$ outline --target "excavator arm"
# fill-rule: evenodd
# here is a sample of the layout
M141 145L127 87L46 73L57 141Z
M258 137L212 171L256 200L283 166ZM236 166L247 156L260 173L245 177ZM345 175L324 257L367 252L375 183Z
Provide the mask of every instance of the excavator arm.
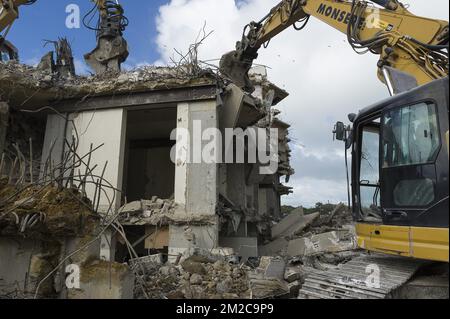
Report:
M127 58L129 54L127 42L123 37L123 32L128 24L128 20L124 15L124 10L117 0L113 1L109 0L91 0L97 7L99 14L98 26L94 27L90 27L86 22L86 18L89 14L85 16L84 22L87 27L97 32L97 47L91 52L84 56L86 63L98 74L109 72L116 72L120 71L120 66Z
M19 16L19 7L23 5L29 5L34 3L38 0L0 0L0 62L4 60L14 59L18 59L17 49L9 42L5 40L5 38L12 26L15 21Z
M6 33L10 29L15 20L19 17L19 13L18 8L23 5L29 5L34 3L38 0L0 0L0 33L6 30Z
M123 37L123 32L128 24L128 20L124 15L124 10L117 0L90 0L94 5L93 9L84 17L83 21L86 27L92 30L96 31L97 45L93 51L85 55L85 59L88 64L95 72L99 74L110 71L115 72L120 71L120 65L125 61L128 56L128 48L127 43ZM38 0L0 0L0 33L5 32L3 36L0 34L0 61L4 60L1 56L5 55L6 60L11 59L17 59L17 49L10 43L4 39L14 22L19 16L19 7L23 5L29 5L33 4ZM89 26L88 19L94 14L99 13L98 23L94 26Z
M239 86L247 91L252 92L253 87L248 77L248 73L262 46L266 46L273 38L286 29L292 26L298 30L304 29L311 15L346 35L351 46L359 53L371 52L380 56L378 64L378 76L381 81L387 84L392 94L417 86L448 75L448 41L449 37L448 22L415 16L401 3L396 0L375 0L371 2L355 0L283 0L258 22L252 22L245 27L242 40L237 43L236 50L228 53L223 56L220 63L221 72ZM376 7L372 4L377 3L380 7Z

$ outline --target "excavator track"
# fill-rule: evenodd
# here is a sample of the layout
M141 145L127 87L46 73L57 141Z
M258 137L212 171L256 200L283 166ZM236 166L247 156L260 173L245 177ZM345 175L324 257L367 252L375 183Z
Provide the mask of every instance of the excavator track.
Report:
M407 283L425 262L420 260L408 259L402 257L380 256L367 256L359 257L335 269L331 269L324 272L314 271L307 277L303 286L299 294L299 299L384 299L389 298L391 293L398 288ZM376 277L369 277L371 274L375 276L374 270L379 272L379 286L376 282L369 280Z

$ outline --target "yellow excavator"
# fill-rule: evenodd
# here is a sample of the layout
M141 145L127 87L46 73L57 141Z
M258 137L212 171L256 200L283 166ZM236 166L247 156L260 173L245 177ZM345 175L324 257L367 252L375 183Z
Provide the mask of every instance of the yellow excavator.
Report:
M349 201L356 223L357 239L359 247L371 253L381 254L387 260L385 272L402 277L409 271L401 271L409 261L409 270L416 269L413 261L443 262L448 276L449 246L449 95L448 68L449 22L416 16L408 10L407 6L396 0L283 0L258 22L252 22L245 27L242 39L237 43L236 50L223 55L220 64L220 72L250 94L254 89L248 75L260 48L266 45L282 31L292 26L298 30L306 30L309 18L313 17L346 34L349 44L358 53L370 52L379 56L377 67L378 78L388 86L391 97L349 116L351 126L338 122L333 133L338 140L345 141L346 151L351 148L352 162ZM303 295L309 297L359 297L368 289L359 287L355 289L343 284L342 277L336 282L336 272L324 279L322 275L308 282ZM364 274L363 262L358 265L348 265L346 275L357 275L358 269ZM368 295L380 293L384 292L373 290Z
M93 9L83 18L83 22L86 27L92 30L96 31L97 41L97 47L91 52L85 55L85 59L89 66L97 73L103 73L107 71L119 71L121 63L125 61L128 56L128 48L127 43L123 37L123 32L128 24L128 20L124 15L124 10L118 1L104 0L89 0L95 3ZM13 24L19 17L19 8L22 6L35 4L38 0L0 0L0 61L18 60L18 51L10 42L5 39ZM99 16L97 25L90 27L89 22L98 10Z

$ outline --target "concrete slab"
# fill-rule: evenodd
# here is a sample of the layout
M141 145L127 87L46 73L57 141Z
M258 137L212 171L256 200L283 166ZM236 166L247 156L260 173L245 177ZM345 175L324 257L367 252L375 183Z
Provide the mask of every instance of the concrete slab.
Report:
M302 238L293 240L289 242L288 249L288 256L292 257L299 256L310 256L323 253L334 252L338 252L355 249L356 247L356 242L353 236L349 236L349 231L335 231L333 232L325 233L317 235L312 236L308 238Z
M289 242L284 238L279 238L266 245L262 246L259 247L259 252L260 256L273 256L283 254L287 249Z
M276 278L282 280L284 280L286 265L285 261L282 258L278 257L262 257L258 268L264 273L264 278L270 279L271 278Z
M236 254L240 257L242 257L242 261L244 262L248 260L248 258L254 257L258 257L258 239L250 237L220 237L219 244L221 247L232 248Z
M319 217L320 213L315 213L307 215L304 215L303 210L299 209L294 211L291 213L276 225L272 229L272 238L274 239L282 237L289 237L294 235L300 232L304 229L311 224Z

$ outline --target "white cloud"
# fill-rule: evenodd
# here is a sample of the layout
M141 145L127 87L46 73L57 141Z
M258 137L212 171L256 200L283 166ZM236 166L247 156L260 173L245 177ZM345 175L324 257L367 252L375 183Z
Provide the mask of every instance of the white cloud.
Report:
M40 63L41 58L37 57L33 57L33 58L28 59L22 62L25 64L28 65L35 67Z
M295 206L302 205L305 207L314 207L316 203L320 202L323 203L335 203L342 202L347 203L346 181L336 181L324 179L312 178L303 178L299 180L294 179L289 186L293 187L294 194L285 197L283 203L286 205L290 205ZM327 194L326 198L323 194Z
M387 90L378 80L376 74L377 56L370 54L360 56L353 52L346 41L346 36L334 30L327 25L312 18L307 27L302 31L298 32L290 28L271 41L269 49L261 49L257 63L269 66L269 76L271 81L290 92L290 96L277 107L283 111L282 118L292 125L291 138L296 142L293 146L293 164L297 173L293 184L297 192L284 201L293 204L313 204L317 201L346 201L347 197L343 152L343 145L339 142L333 142L331 134L335 121L347 119L347 114L357 111L388 96ZM160 56L158 63L169 63L175 48L184 51L193 43L205 22L208 31L215 30L200 49L200 59L205 60L219 59L225 52L233 50L236 42L240 39L244 25L253 20L259 20L280 0L251 0L241 1L227 0L172 0L170 3L161 7L156 23L158 32L157 43ZM449 1L445 0L433 0L433 6L427 1L409 0L412 13L447 20ZM324 176L311 177L307 172L318 171L316 165L318 161L341 170L328 178Z
M79 59L74 59L74 63L76 72L78 75L89 75L91 71L90 70L90 69L85 62Z

